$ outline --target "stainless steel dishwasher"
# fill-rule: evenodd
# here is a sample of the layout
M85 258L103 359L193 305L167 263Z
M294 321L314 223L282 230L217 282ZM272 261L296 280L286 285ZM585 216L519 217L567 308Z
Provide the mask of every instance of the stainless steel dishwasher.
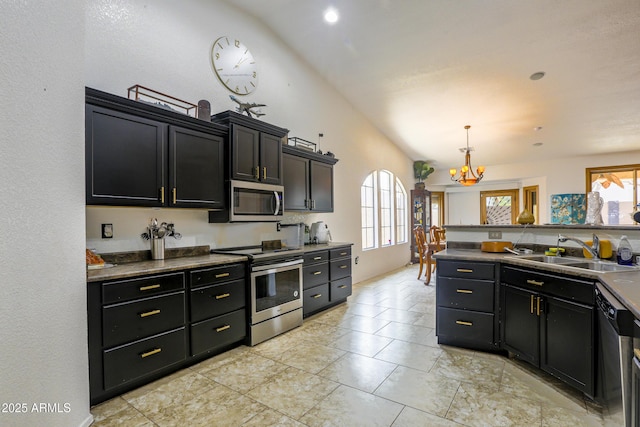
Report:
M598 339L597 349L598 353L596 395L596 400L603 405L603 415L606 421L605 425L631 426L631 394L633 343L633 326L634 318L631 312L600 283L596 283L596 302L598 309Z

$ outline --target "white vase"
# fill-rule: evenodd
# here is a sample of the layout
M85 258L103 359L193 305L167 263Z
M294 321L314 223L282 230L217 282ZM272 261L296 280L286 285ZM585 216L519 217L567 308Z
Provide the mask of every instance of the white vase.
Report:
M603 219L601 213L603 207L604 201L600 196L599 192L589 192L587 195L587 202L588 206L585 221L586 224L595 225L603 225Z

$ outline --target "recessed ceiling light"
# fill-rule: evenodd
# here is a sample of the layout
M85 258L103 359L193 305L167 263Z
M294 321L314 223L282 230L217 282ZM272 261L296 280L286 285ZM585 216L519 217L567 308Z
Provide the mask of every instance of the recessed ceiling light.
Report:
M338 21L339 17L337 10L333 8L328 8L324 13L324 19L326 22L330 24L334 24Z
M530 77L531 80L538 80L542 79L545 75L545 72L534 72Z

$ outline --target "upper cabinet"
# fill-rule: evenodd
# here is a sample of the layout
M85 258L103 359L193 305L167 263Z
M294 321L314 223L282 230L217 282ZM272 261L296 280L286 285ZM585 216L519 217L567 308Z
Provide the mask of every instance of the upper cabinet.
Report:
M224 138L227 131L224 127L190 117L183 114L87 88L86 93L85 125L86 133L86 202L90 205L102 205L206 208L221 209L225 208L224 165L225 152Z
M217 123L228 126L231 151L230 156L230 179L265 183L277 185L282 185L282 174L283 170L282 159L282 152L283 140L289 132L287 130L232 111L226 111L212 116L212 120Z
M333 212L333 166L338 160L332 157L284 145L283 150L283 162L284 166L283 179L285 192L284 201L284 211L300 211Z

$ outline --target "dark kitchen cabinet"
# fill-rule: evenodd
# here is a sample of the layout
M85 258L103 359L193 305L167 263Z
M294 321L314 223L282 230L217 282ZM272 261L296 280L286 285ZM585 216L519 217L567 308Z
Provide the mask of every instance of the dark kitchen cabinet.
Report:
M224 208L224 140L227 130L223 127L149 104L124 98L87 88L85 115L86 201L87 205L110 205L127 206Z
M125 392L204 359L241 344L247 336L246 289L246 266L243 262L190 270L88 283L87 292L88 336L90 401L95 404Z
M333 201L333 167L338 160L335 158L288 146L283 146L283 182L285 190L284 205L285 211L300 211L333 212L334 208Z
M503 266L501 276L502 308L502 347L521 359L539 367L589 396L594 396L595 379L595 321L594 282L508 266Z
M211 116L214 122L227 126L229 130L230 148L230 175L231 179L264 183L278 185L282 185L282 153L283 139L288 135L288 130L261 121L232 111L227 111Z
M498 267L495 263L458 260L438 260L438 267L436 271L436 333L439 344L452 345L476 349L493 350L498 349L498 317L496 313L498 305L497 278Z
M303 313L305 317L346 301L347 297L351 295L352 291L351 266L351 246L306 252L304 256L303 273Z

